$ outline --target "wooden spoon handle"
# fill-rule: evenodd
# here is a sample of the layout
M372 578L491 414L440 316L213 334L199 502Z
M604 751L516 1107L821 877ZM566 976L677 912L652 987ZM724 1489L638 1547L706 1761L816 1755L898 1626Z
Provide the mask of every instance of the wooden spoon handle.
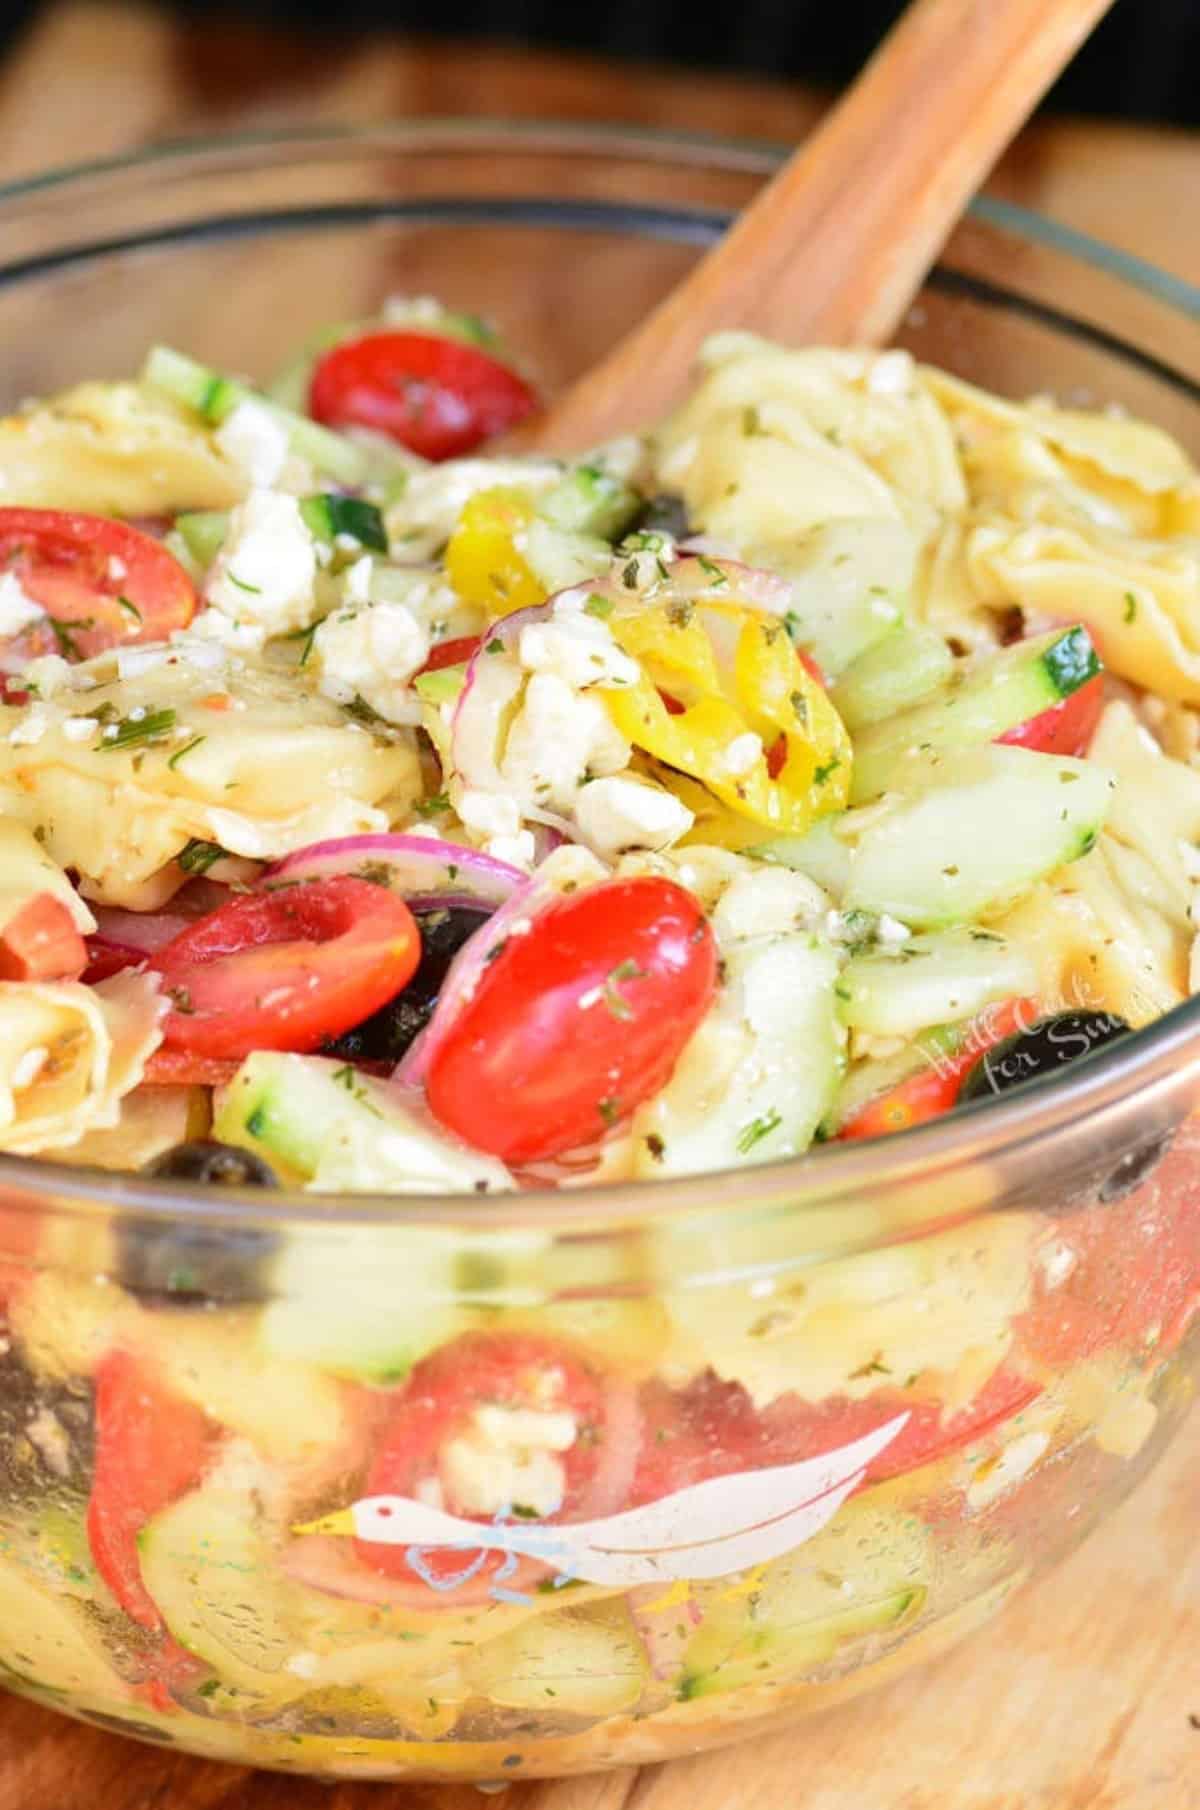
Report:
M559 451L574 450L653 419L680 397L701 342L717 328L747 327L792 343L879 343L894 331L968 199L1112 0L914 0L855 83L814 134L771 181L718 245L635 331L565 394L522 438Z

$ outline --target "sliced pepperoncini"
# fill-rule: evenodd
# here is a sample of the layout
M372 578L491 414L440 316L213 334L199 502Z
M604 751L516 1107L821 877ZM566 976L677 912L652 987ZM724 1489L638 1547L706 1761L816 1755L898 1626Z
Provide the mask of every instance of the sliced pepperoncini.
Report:
M643 676L635 686L602 692L612 722L627 739L658 762L697 783L734 819L797 835L805 832L818 817L845 808L851 779L852 749L848 733L823 689L804 668L781 621L760 611L725 602L670 600L629 614L615 613L608 623L620 647L640 664ZM699 813L708 826L706 838L734 846L742 839L734 823L722 822L710 808ZM695 811L697 787L659 774Z
M492 620L543 601L545 592L520 552L520 539L534 512L529 498L517 489L498 487L474 493L465 504L445 550L445 569L448 580L463 601L483 608Z

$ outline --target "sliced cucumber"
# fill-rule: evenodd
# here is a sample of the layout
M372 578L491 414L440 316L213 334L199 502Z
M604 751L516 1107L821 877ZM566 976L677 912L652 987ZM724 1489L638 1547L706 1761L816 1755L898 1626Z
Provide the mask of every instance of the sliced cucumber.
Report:
M612 550L608 542L593 535L565 530L535 516L529 522L524 532L522 551L525 561L548 595L588 582L603 575L611 562Z
M355 486L366 480L370 464L369 456L363 448L302 415L261 396L249 386L221 374L169 348L156 345L148 356L142 371L142 382L197 412L210 425L219 425L243 400L259 400L287 430L293 452L309 460L314 467L345 484Z
M6 1556L0 1560L0 1668L24 1682L65 1696L82 1705L131 1703L130 1689L108 1659L94 1622L88 1618L85 1606L72 1596L64 1596L48 1578L43 1582L16 1559Z
M475 1645L465 1659L465 1674L477 1692L495 1705L544 1714L600 1717L629 1711L640 1699L648 1678L648 1664L644 1648L625 1602L617 1601L535 1617L496 1638Z
M835 988L841 1019L850 1027L882 1037L908 1037L928 1027L972 1016L992 1001L1027 996L1037 988L1037 968L1026 953L992 932L962 928L916 935L896 950L875 949L852 958L843 970Z
M638 493L611 474L596 466L580 465L569 471L560 482L540 499L537 512L553 526L570 533L599 537L609 543L618 540L640 509L642 500Z
M900 623L914 574L914 539L901 522L872 517L833 519L804 537L799 546L772 544L752 548L747 556L790 581L792 593L786 621L795 644L811 651L826 674L837 679L856 659Z
M703 1621L686 1648L679 1696L688 1699L781 1681L828 1663L844 1642L893 1631L914 1619L926 1601L934 1563L929 1533L919 1521L852 1502L843 1508L829 1528L794 1553L768 1566L755 1590L743 1594L718 1586L704 1605Z
M831 699L846 725L852 733L915 705L950 679L955 660L941 634L923 624L904 624L898 625L851 663L831 692Z
M806 1148L833 1098L841 1065L840 1036L835 1018L833 988L840 962L836 949L821 937L797 933L749 938L724 947L726 983L719 1000L686 1048L667 1086L634 1116L635 1173L647 1177L716 1171L797 1155Z
M408 1114L388 1087L336 1060L259 1051L248 1057L222 1095L214 1120L214 1137L256 1150L300 1178L321 1186L423 1192L455 1191L472 1192L511 1186L507 1171L499 1163L440 1137Z
M807 875L836 899L840 899L849 880L851 853L849 846L837 833L838 815L821 818L805 836L777 838L746 848L744 853L772 864L782 866Z
M175 530L182 538L188 553L202 570L207 570L216 558L227 535L230 517L227 511L197 511L183 513L176 518Z
M923 704L865 729L855 738L851 804L866 802L894 785L911 753L987 744L1061 702L1100 671L1100 664L1086 627L1075 625L1023 641L955 672L949 682Z
M456 701L464 686L466 674L466 664L445 667L418 674L412 682L414 689L423 700L434 705L450 704Z
M1116 782L1105 770L1087 761L1036 753L1019 747L990 745L905 763L905 791L861 832L854 847L843 902L846 908L888 913L916 929L930 929L971 921L1020 896L1045 875L1088 852L1103 824Z
M388 541L381 511L372 502L336 493L322 493L303 498L300 503L300 512L313 537L327 544L333 544L339 535L347 535L368 550L384 553L388 552Z

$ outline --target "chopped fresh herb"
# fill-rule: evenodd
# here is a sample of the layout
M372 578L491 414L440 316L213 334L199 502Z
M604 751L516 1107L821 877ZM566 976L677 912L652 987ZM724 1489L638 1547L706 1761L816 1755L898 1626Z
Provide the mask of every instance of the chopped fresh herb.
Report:
M795 611L786 611L782 618L785 627L790 638L794 644L798 644L801 636L802 628L800 619Z
M240 579L230 570L226 569L225 576L239 589L249 594L261 595L261 587L249 583Z
M809 712L807 699L798 691L792 691L789 700L794 714L801 727L807 727L809 720Z
M176 725L176 713L173 708L148 713L136 718L132 716L120 720L104 732L98 745L99 751L112 751L125 750L134 746L159 742L168 736Z
M941 869L943 876L948 877L957 877L959 873L959 867L953 863Z
M651 1156L655 1161L660 1162L664 1159L666 1148L665 1143L661 1136L656 1133L651 1133L646 1135L645 1142Z
M508 938L502 938L494 944L487 950L483 957L484 965L489 965L498 959L508 944Z
M485 652L491 655L502 653L504 650L504 643L499 637L495 637L486 644Z
M214 842L198 839L192 839L186 844L177 857L177 863L184 872L193 875L203 875L217 862L226 857L228 851Z
M851 1380L865 1379L875 1375L891 1375L892 1373L889 1367L882 1362L881 1353L877 1352L871 1360L849 1373Z
M842 764L839 756L834 756L829 762L815 767L813 774L813 783L818 786L823 786L833 774Z
M990 942L1002 943L1005 939L997 934L973 928L968 932L972 940Z
M754 1120L744 1128L738 1139L736 1148L740 1154L746 1155L763 1139L776 1129L783 1121L778 1111L772 1108L768 1114Z
M639 968L633 960L625 960L611 970L603 985L603 996L605 1005L614 1017L624 1021L633 1020L634 1014L632 1006L620 990L620 983L647 977L647 970Z
M666 605L666 617L673 627L687 628L693 619L694 607L692 603L685 599L675 599Z
M744 436L749 437L759 436L764 432L758 408L752 404L744 408L742 412L742 432Z
M715 588L726 588L729 581L727 575L717 563L703 554L699 554L696 559L701 569L710 580Z
M122 594L118 594L115 600L121 609L139 623L143 620L142 614L138 608L129 598Z
M537 1509L525 1504L514 1503L511 1508L511 1513L514 1518L524 1520L537 1520L541 1518Z
M195 1007L189 991L185 987L167 989L167 996L171 1001L175 1011L183 1015L194 1015Z
M834 995L841 1000L845 1002L850 1002L853 997L852 989L838 982L833 989Z
M1126 624L1132 623L1136 619L1138 608L1138 600L1132 592L1126 592L1124 599L1125 606L1123 619Z
M345 714L363 725L371 726L385 723L385 719L357 693L351 701L341 706Z
M168 759L167 764L168 769L174 770L183 758L204 742L207 738L202 735L196 735Z
M600 619L605 619L612 614L614 607L614 601L598 593L593 593L589 597L584 607L584 613Z
M430 818L441 814L450 808L449 796L443 791L417 803L415 807L416 813L423 818Z
M616 1121L620 1115L620 1103L615 1097L605 1097L598 1101L597 1106L598 1113L606 1127L611 1127Z
M94 618L77 618L71 620L70 626L52 617L48 618L50 628L55 638L60 656L67 659L78 659L82 658L75 636L76 631L84 630L94 626Z
M635 590L639 588L640 573L637 558L635 557L629 561L623 569L621 574L622 582L627 589Z

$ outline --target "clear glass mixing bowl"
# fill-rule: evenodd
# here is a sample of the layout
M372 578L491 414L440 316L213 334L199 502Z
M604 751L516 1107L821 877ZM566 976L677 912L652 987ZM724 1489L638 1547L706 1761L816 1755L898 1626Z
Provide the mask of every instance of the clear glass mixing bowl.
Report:
M337 1776L507 1780L680 1755L841 1699L982 1625L1123 1499L1180 1425L1200 1368L1200 1136L1187 1119L1200 1091L1200 1006L1189 1005L1054 1083L881 1142L825 1148L802 1162L660 1185L473 1201L213 1195L122 1175L0 1159L0 1300L7 1306L0 1399L0 1660L11 1688L106 1727L251 1764ZM264 375L310 330L406 289L488 311L553 386L586 365L673 285L776 164L770 149L620 131L424 122L224 140L56 174L0 192L0 397L9 402L88 376L128 374L155 338L223 367ZM962 226L902 335L915 352L997 390L1120 403L1200 448L1200 297L1170 279L1014 210L985 204ZM438 1521L435 1476L449 1464L515 1499L475 1532ZM104 1510L88 1511L93 1477L105 1471Z

